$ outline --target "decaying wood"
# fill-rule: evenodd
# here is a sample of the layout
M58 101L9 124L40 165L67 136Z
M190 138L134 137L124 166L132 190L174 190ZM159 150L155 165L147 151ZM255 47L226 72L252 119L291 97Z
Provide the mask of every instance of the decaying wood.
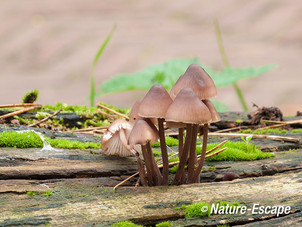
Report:
M233 133L217 133L213 132L208 134L210 135L208 136L216 137L220 137L237 138L246 137L251 136L252 138L259 139L275 140L282 141L298 143L300 142L300 139L298 138L291 137L277 136L273 135L253 134Z
M38 109L42 107L41 105L36 105L31 107L20 109L22 110L15 111L11 113L0 116L0 120L2 120L16 115L26 112L36 109Z
M43 119L27 126L32 127L33 127L38 125L42 123L47 121L49 119L55 116L63 110L63 108L60 109L47 117Z
M101 108L111 112L114 113L114 114L126 119L129 120L129 117L112 109L105 106L101 104L96 105Z
M0 105L0 108L8 108L23 107L28 107L35 106L39 106L38 104L30 103L24 103L22 104L12 104Z

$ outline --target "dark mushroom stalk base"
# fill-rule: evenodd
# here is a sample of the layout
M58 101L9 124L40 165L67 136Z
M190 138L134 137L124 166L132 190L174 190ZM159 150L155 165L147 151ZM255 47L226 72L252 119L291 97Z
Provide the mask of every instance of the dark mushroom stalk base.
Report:
M175 175L175 177L173 183L174 185L178 185L184 182L182 182L185 178L185 167L188 157L189 150L191 142L192 136L192 124L187 124L186 128L187 130L186 134L185 143L183 149L183 151L181 155L179 164L178 169Z
M206 122L203 127L203 140L202 151L201 156L198 162L198 165L194 173L194 177L193 179L194 183L199 183L200 181L200 173L203 166L205 160L207 144L208 134L208 125Z
M163 177L162 184L164 185L168 185L169 169L169 165L167 149L165 139L164 126L163 121L164 123L164 119L160 118L158 118L158 125L160 141L160 145L162 154L163 170Z

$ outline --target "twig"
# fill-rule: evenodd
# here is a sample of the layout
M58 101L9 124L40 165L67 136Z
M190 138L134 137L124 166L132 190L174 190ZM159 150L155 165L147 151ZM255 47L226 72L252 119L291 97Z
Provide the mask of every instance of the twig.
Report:
M290 142L298 143L300 142L300 138L288 137L279 136L271 135L254 134L250 134L234 133L217 133L213 132L208 134L210 135L208 136L221 137L238 138L252 136L252 138L259 139L263 139L274 140Z
M119 116L128 120L129 120L129 117L112 109L105 106L101 104L98 104L97 106L113 113Z
M298 119L300 120L287 121L287 122L278 121L274 121L264 120L265 123L276 123L276 125L272 125L265 127L259 129L267 129L272 128L279 127L287 125L296 124L302 124L302 119Z
M227 147L226 147L224 148L223 148L211 154L206 155L205 158L208 158L218 154L227 149Z
M235 131L243 129L250 128L246 126L239 126L237 127L229 128L216 131L214 132L219 133L232 131Z
M139 173L140 172L136 172L136 173L130 176L121 182L116 185L113 189L114 190L118 187L126 182L132 178L138 175Z
M38 109L36 108L40 108L43 106L39 105L35 105L37 106L34 106L26 108L20 109L22 110L15 111L11 113L0 116L0 120L1 120L17 115L22 113L27 112L31 110Z
M114 119L119 118L117 116L109 114L101 110L97 109L98 112L110 118L116 118Z
M66 132L86 132L98 130L105 129L106 129L110 126L101 126L97 127L93 127L80 129L74 130L70 130Z
M12 104L0 105L0 108L8 108L23 107L27 107L36 106L40 106L37 104L29 103L25 103L23 104Z
M54 113L47 117L43 119L27 126L32 127L33 127L42 123L46 121L56 115L64 109L62 108L60 109Z
M216 150L222 146L227 142L229 141L227 140L226 140L222 142L213 148L207 151L206 154L208 154L214 151L215 150Z

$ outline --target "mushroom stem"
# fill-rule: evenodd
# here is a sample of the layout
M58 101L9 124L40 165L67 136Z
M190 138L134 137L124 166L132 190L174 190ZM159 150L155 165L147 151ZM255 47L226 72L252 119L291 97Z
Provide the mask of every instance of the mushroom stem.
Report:
M204 163L205 159L207 143L208 133L208 124L204 124L203 129L203 138L202 153L198 163L198 165L195 171L194 176L194 181L195 183L199 183L200 181L200 173Z
M163 169L163 177L162 184L164 185L168 185L169 169L168 155L167 150L165 139L164 128L163 122L165 121L161 118L158 118L159 135L160 139L160 143L162 155Z
M149 157L150 162L151 161L152 169L153 173L156 173L152 176L156 179L153 179L155 185L161 185L162 183L162 176L158 167L155 159L153 154L150 142L151 141L147 142L146 146L148 155Z
M184 177L185 163L186 165L189 149L191 141L192 129L192 124L187 124L187 131L185 141L185 143L182 154L180 158L180 160L177 172L176 172L174 181L173 182L174 185L179 185L181 182L182 177Z
M139 154L136 150L132 149L131 151L135 156L137 160L138 169L140 178L140 180L143 186L148 186L148 181L147 183L146 176L144 166L142 160L140 158Z
M180 158L183 151L183 135L184 129L182 128L180 128L178 129L179 133L178 138L179 139L179 143L178 148L179 156Z
M151 159L146 149L146 145L141 145L143 157L144 159L147 171L147 176L149 184L151 187L153 184L153 177L155 173L153 173L153 165L151 161Z
M144 166L141 159L140 160L139 153L137 151L127 144L127 140L125 132L122 128L119 132L119 136L122 143L132 154L136 157L137 161L138 168L141 181L143 186L147 186L147 184L145 172Z
M189 160L188 167L188 183L194 183L194 173L195 165L197 162L196 145L198 129L198 124L194 124L192 128L192 132L190 148Z

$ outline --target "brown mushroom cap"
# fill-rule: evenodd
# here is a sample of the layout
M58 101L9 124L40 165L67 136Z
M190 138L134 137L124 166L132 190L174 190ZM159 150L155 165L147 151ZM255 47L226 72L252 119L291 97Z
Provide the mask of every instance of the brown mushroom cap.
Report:
M134 125L137 120L142 119L144 118L138 115L139 107L142 101L142 99L139 99L139 100L135 102L131 109L129 117L129 122ZM150 119L155 126L157 123L157 119L155 118L150 118Z
M198 124L202 124L207 123L211 121L211 114L209 110L205 104L200 100L191 88L183 88L176 97L174 101L170 106L167 112L165 117L166 121L178 122L187 123Z
M212 123L220 121L220 117L215 107L211 101L207 99L201 101L207 106L210 111L212 120L211 122L214 122Z
M128 144L131 146L138 144L142 145L146 145L146 143L150 141L153 142L157 142L159 138L158 132L156 128L153 124L148 124L145 120L141 119L139 120L137 120L128 138Z
M142 117L149 118L164 118L165 115L168 108L173 101L168 93L162 85L158 84L152 87L145 96L141 102L140 106L139 107L139 111L138 115Z
M217 95L217 90L215 85L212 79L204 69L200 66L196 64L191 64L183 75L179 77L179 78L171 90L170 93L171 98L174 100L178 93L184 88L192 88L196 94L199 98L200 99L206 99L214 97Z
M139 99L139 100L135 102L131 109L129 117L129 122L133 124L135 124L136 121L140 119L141 119L143 118L139 116L138 113L140 104L142 100L143 99Z
M130 123L123 119L118 119L112 123L104 134L102 138L102 152L106 155L118 155L121 157L132 156L132 152L123 144L127 144L127 141L121 141L119 133L123 130L123 132L127 135L125 136L129 135L132 129L132 125Z

